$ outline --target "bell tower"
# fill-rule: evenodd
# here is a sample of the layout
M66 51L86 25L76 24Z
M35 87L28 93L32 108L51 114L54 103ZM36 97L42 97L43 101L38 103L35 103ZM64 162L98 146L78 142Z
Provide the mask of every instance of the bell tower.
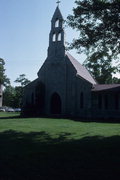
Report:
M48 58L53 57L63 57L65 54L64 38L64 36L63 21L64 21L62 15L60 11L59 6L57 6L57 7L52 18L51 23L51 30L49 36L49 41L48 54Z

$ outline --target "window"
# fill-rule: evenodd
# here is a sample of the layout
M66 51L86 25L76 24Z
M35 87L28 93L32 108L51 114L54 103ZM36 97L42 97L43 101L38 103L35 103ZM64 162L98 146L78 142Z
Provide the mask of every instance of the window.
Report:
M33 106L34 103L34 94L32 93L31 98L31 102Z
M115 109L118 110L119 108L119 95L117 93L115 96Z
M61 114L62 106L61 98L60 97L58 93L53 93L51 97L50 107L51 109L51 113L54 114Z
M45 84L41 82L39 82L36 86L35 99L36 108L38 108L39 112L42 112L44 108L45 102Z
M80 97L80 108L83 109L84 105L84 97L83 92L81 92Z
M105 95L104 100L105 105L104 103L105 106L105 109L108 109L108 95Z
M59 27L59 19L57 19L55 23L55 27Z
M58 35L58 36L57 40L60 41L61 41L61 37L62 39L61 34L60 32Z
M55 42L56 40L56 34L54 32L52 41Z
M101 94L99 94L98 99L98 108L101 109L102 107L102 98Z

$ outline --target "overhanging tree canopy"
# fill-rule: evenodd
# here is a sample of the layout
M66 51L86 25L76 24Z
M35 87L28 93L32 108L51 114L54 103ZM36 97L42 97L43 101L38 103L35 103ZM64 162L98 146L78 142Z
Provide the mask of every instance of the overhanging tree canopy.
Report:
M89 70L97 80L98 82L102 83L106 83L111 82L112 78L112 73L115 73L120 70L120 66L119 65L115 66L113 66L113 60L117 60L120 54L120 0L76 0L75 2L77 6L77 7L73 9L73 15L69 15L67 19L68 25L80 32L78 38L73 40L73 41L70 46L70 48L74 48L78 49L79 53L85 52L87 56L87 59L84 64L86 65ZM106 79L104 77L105 75Z

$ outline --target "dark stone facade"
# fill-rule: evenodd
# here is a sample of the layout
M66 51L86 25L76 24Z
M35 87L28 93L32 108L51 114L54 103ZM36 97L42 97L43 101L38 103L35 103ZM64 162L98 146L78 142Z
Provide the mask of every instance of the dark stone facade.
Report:
M82 118L120 118L120 106L119 102L120 98L119 96L120 90L120 85L98 85L86 69L75 59L68 53L65 52L64 39L63 18L60 11L58 7L57 7L53 16L51 23L51 29L49 39L48 56L38 73L38 78L25 87L24 97L23 100L22 115L27 116L51 116L66 117L75 118L73 117Z
M120 84L113 84L109 85L97 85L93 88L92 93L92 116L96 118L113 119L119 119L120 117Z

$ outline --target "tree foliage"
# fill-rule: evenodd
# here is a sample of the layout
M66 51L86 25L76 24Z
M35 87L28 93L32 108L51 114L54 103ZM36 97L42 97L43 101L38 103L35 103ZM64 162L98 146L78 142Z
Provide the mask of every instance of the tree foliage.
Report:
M19 86L17 86L13 89L15 89L15 93L14 102L14 107L21 107L23 94L23 87Z
M14 87L10 85L6 86L3 93L3 105L6 106L10 107L17 108L21 107L22 99L24 91L24 86L28 84L30 81L27 79L25 74L23 74L19 76L15 81L15 82L20 83L20 86L16 86Z
M30 83L30 80L27 79L25 74L23 74L19 75L19 77L14 81L17 83L21 83L19 84L23 87Z
M112 81L112 74L120 71L120 66L118 62L117 66L113 65L113 61L115 62L118 58L120 54L120 0L76 0L75 2L77 6L73 10L73 15L69 15L67 19L67 21L68 25L80 32L79 33L79 37L76 39L74 39L70 46L70 48L76 48L80 54L81 53L83 52L87 55L87 59L84 63L88 69L96 79L99 83L111 83Z
M8 86L6 86L3 92L3 105L6 106L11 107L15 107L15 102L14 104L15 96L15 88L10 85Z
M22 99L24 91L24 86L28 85L29 82L30 84L30 80L27 79L25 74L23 74L19 75L19 76L15 81L16 83L20 83L20 85L15 87L15 96L14 100L15 104L15 107L21 107Z
M0 60L0 84L4 85L5 86L10 85L10 81L5 74L5 67L4 69L5 62L1 57Z

